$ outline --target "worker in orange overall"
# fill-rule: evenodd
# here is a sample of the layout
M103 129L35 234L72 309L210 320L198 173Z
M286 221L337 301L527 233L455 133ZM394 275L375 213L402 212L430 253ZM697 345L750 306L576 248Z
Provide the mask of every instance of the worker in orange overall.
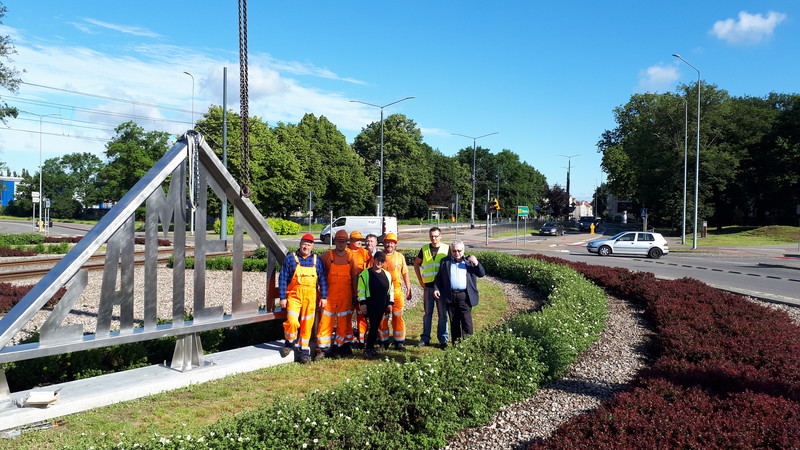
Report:
M386 263L384 267L391 275L394 288L394 302L392 306L391 321L395 346L397 350L401 351L405 350L405 325L403 317L403 312L406 300L410 301L412 297L411 284L407 266L404 255L396 250L398 241L396 233L388 233L384 238L383 243L386 256ZM390 317L384 315L379 332L379 339L386 350L389 346L389 321ZM402 285L405 285L406 291L405 297L402 291Z
M313 254L314 239L311 234L305 234L301 239L298 250L285 258L279 274L279 296L281 308L288 312L284 326L285 347L280 350L281 357L286 357L294 350L300 364L306 364L310 362L310 341L315 318L316 306L323 308L327 305L328 288L322 261ZM318 288L320 297L318 301Z
M328 303L323 309L318 327L317 338L318 347L315 351L313 361L323 360L326 356L348 356L352 354L350 346L353 341L352 312L352 304L354 295L353 284L354 265L352 253L347 251L348 237L346 230L339 230L334 237L335 248L324 253L321 257L327 274L328 292Z
M353 277L353 293L357 293L358 288L357 285L359 276L363 270L372 266L372 255L367 249L363 248L363 236L360 231L356 230L350 234L350 242L347 249L353 257L353 266L354 270ZM354 295L353 302L354 313L356 318L356 327L354 330L354 338L353 345L357 348L363 348L367 331L367 322L366 317L359 307L357 295Z

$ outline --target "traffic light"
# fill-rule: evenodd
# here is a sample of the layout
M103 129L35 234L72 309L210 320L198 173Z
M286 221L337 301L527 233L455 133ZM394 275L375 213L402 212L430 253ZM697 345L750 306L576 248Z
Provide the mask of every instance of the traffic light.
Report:
M497 211L501 209L499 202L497 199L495 199L489 204L491 212L492 211Z

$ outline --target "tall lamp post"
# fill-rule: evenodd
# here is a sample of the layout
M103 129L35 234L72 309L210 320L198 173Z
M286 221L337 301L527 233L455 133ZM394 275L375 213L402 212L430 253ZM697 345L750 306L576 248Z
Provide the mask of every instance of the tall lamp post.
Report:
M471 227L474 227L475 221L475 200L476 178L476 141L481 138L497 134L500 132L493 132L482 136L474 137L456 133L452 133L452 135L460 136L468 138L473 140L473 152L472 179L472 191L471 214L470 223Z
M681 244L685 245L686 220L687 180L687 165L688 161L687 157L688 149L688 101L683 97L681 97L685 107L685 122L684 145L684 160L683 183L683 201L682 224L682 235Z
M382 106L377 105L356 100L351 100L350 102L358 103L377 108L379 108L381 113L380 124L380 178L379 193L378 216L383 217L384 213L383 178L384 180L384 127L383 123L384 115L384 108L401 102L407 100L416 98L412 96L404 98Z
M39 114L28 111L22 110L21 112L33 115L38 116L40 125L39 136L40 137L39 142L39 223L42 224L43 216L42 208L43 204L43 174L42 151L42 121L44 117L53 116L60 116L60 113L43 114Z
M697 87L697 125L696 148L695 194L694 205L693 241L692 249L697 249L697 233L698 211L699 185L699 171L700 149L700 105L701 77L700 71L693 65L687 61L678 54L673 54L673 56L679 59L697 71L698 76Z
M570 185L571 163L571 159L580 155L575 154L577 155L558 155L563 157L568 158L568 165L567 178L566 191L568 195L569 196L571 200L570 193Z

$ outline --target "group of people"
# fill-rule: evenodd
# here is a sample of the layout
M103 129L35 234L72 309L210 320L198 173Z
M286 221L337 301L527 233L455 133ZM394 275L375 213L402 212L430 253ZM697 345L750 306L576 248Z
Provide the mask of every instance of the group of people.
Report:
M307 233L301 238L298 250L285 258L279 274L279 289L280 305L287 313L284 329L285 345L280 351L282 358L294 352L299 363L322 360L327 356L350 356L353 348L363 348L365 357L378 357L377 345L387 350L392 340L397 350L405 350L406 329L403 314L406 302L412 299L410 277L404 255L397 250L398 239L396 233L387 233L383 240L383 251L378 250L378 237L372 233L364 237L358 230L349 234L341 229L334 237L334 248L319 255L313 253L314 237ZM424 307L423 330L418 346L430 345L434 308L438 315L437 336L440 348L445 349L449 342L473 333L471 309L478 304L477 277L485 276L485 271L474 255L465 258L463 242L456 240L450 244L450 254L440 245L441 231L437 226L429 230L430 244L423 245L414 261L414 269L420 285L424 287ZM316 336L316 349L311 356L311 342L317 308L321 310ZM448 315L453 329L448 326Z

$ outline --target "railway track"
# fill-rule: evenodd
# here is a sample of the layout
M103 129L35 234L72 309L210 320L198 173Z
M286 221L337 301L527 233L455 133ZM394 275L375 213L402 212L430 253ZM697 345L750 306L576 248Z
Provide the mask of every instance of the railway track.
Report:
M13 261L4 261L0 262L0 281L6 282L11 281L41 277L50 271L54 265L60 261L62 256L31 259L21 259ZM102 270L105 266L105 254L98 254L90 257L86 264L81 267L84 269L91 270ZM163 264L169 261L169 257L172 256L173 250L171 249L158 250L158 256L157 260L159 264ZM136 251L134 255L134 266L139 266L144 265L145 251ZM231 252L220 252L218 253L208 253L206 257L231 256ZM48 266L39 268L18 270L22 266ZM192 256L194 248L187 247L187 256ZM253 251L246 251L245 257L250 256Z

